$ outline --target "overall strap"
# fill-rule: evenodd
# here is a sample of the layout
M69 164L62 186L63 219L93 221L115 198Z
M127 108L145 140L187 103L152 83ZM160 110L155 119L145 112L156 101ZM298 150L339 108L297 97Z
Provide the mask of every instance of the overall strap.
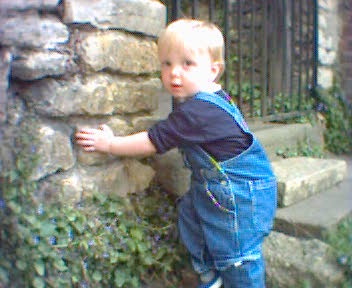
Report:
M220 96L217 95L213 93L198 92L200 93L196 94L195 99L198 99L209 102L216 105L231 115L244 132L250 132L248 126L243 117L242 114L235 104L234 104L232 100L231 103L230 103Z

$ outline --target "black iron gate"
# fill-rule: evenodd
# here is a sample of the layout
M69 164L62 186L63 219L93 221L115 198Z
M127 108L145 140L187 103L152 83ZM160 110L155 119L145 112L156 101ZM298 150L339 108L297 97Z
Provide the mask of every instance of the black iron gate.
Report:
M215 23L224 30L226 46L226 72L222 79L224 87L234 98L243 112L248 117L270 120L279 120L283 118L295 117L312 110L314 103L313 93L316 87L317 69L317 0L209 0L205 1L191 0L187 1L175 0L164 1L168 8L168 21L184 17L205 19Z

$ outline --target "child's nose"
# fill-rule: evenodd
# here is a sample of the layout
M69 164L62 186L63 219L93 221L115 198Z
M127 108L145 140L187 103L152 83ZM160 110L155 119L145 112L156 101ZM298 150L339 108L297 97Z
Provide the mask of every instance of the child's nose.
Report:
M176 65L172 67L171 71L171 75L174 76L179 76L181 73L181 67L178 65Z

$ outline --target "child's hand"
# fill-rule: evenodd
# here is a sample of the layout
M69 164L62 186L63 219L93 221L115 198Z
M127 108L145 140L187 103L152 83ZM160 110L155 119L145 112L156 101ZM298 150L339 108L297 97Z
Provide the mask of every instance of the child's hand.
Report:
M105 125L100 125L99 129L85 128L80 129L75 135L76 143L82 147L85 151L89 152L93 152L97 151L110 153L111 142L114 136L113 132L109 126Z

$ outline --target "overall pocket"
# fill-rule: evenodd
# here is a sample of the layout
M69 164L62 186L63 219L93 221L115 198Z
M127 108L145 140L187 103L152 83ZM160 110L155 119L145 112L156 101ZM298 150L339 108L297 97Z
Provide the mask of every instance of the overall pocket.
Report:
M229 182L226 178L222 178L224 179L209 179L205 183L205 190L210 201L218 208L224 212L233 212L235 209L235 200Z
M256 230L264 232L269 233L272 228L276 210L277 204L277 184L276 179L270 178L272 179L249 181L250 190L252 197L252 203L253 223Z

